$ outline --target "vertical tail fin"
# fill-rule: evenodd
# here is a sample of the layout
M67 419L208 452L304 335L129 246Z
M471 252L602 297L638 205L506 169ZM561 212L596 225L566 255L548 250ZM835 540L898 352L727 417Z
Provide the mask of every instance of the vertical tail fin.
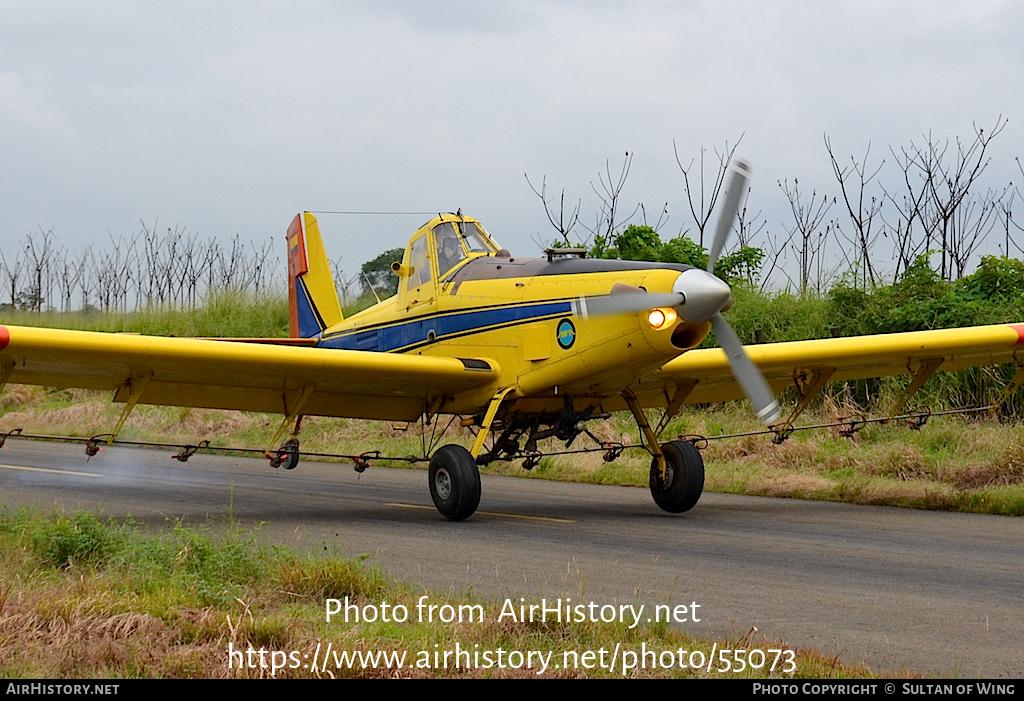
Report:
M341 321L343 317L330 269L315 216L305 211L294 218L287 231L288 253L290 336L294 338L307 338L315 336L325 329Z

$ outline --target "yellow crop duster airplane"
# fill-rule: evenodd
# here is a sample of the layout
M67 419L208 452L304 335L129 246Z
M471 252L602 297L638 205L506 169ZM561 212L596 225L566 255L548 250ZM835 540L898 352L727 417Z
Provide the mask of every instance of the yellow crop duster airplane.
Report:
M273 412L285 416L266 453L274 466L294 467L299 457L298 428L303 414L411 422L451 414L478 428L472 449L446 444L430 456L428 482L435 506L448 520L463 520L474 513L481 497L478 463L536 455L537 440L554 436L569 444L593 421L627 408L635 416L645 448L653 455L649 486L657 506L674 514L692 508L703 493L704 463L693 443L679 440L659 444L658 436L683 405L749 398L763 422L773 425L781 415L774 392L794 383L801 399L787 426L826 382L900 374L911 375L906 399L935 371L1001 363L1024 365L1024 324L758 345L745 350L721 313L733 304L729 286L711 274L730 230L747 177L747 165L740 160L733 168L707 271L683 265L574 257L519 258L496 245L477 220L457 214L439 215L413 233L401 262L391 266L400 279L397 295L347 319L343 317L314 215L298 214L287 231L291 339L232 339L187 339L0 326L0 388L8 382L108 390L127 407L108 442L112 442L136 403ZM722 349L693 350L713 329ZM665 407L660 423L652 427L644 410ZM1024 380L1024 370L1018 370L1010 388ZM291 439L275 448L291 427Z

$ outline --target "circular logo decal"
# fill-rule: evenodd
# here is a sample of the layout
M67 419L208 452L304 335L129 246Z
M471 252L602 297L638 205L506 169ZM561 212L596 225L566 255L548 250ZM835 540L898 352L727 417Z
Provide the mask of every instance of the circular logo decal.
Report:
M573 346L576 336L576 331L574 325L570 319L563 319L558 323L556 337L558 344L563 350L567 350Z

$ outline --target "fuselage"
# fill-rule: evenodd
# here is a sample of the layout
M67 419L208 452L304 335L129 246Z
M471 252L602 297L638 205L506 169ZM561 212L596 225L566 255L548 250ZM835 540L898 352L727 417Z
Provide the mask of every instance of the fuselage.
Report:
M446 399L440 409L444 413L469 413L483 405L498 388L515 386L512 396L518 410L532 412L557 411L567 395L597 403L603 398L617 395L632 383L703 340L710 328L709 323L688 324L669 310L668 318L655 325L648 312L593 316L580 313L573 300L626 292L671 292L676 279L690 266L663 263L575 258L518 258L497 247L474 219L446 214L427 223L411 239L401 265L394 266L400 278L398 294L323 331L319 336L319 347L466 358L488 359L501 367L495 384ZM457 236L460 231L468 229L469 236Z

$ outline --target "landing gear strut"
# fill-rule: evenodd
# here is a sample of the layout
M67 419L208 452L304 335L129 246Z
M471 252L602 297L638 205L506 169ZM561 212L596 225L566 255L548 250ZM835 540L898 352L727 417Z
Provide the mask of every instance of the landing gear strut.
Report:
M481 489L480 475L476 462L469 451L458 445L447 445L439 448L430 461L428 475L430 492L434 503L439 512L448 519L454 521L464 520L474 513L480 501Z
M300 389L297 394L293 392L284 394L283 399L285 410L283 420L264 454L269 459L271 467L276 468L282 467L287 470L295 469L299 461L299 444L298 437L303 416L300 412L306 401L314 390L313 384ZM283 436L294 419L294 426L289 439L275 449L274 447Z

